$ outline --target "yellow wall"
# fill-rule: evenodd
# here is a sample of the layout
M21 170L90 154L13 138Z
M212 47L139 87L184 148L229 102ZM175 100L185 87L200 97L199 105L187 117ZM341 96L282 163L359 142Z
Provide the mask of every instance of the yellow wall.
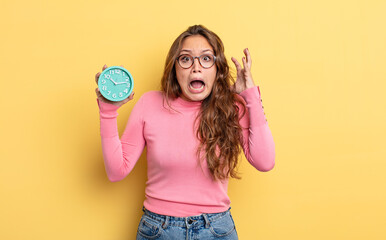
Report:
M104 168L99 135L99 116L96 101L94 76L105 65L123 65L132 73L135 83L135 99L119 109L118 126L121 135L134 104L144 92L158 89L166 54L173 40L190 25L203 24L218 34L224 42L227 56L241 59L243 48L249 47L253 61L252 74L260 87L265 111L276 145L276 167L271 172L263 173L257 171L243 159L240 169L243 180L230 180L229 189L233 214L240 239L324 239L386 239L386 161L385 141L386 103L385 93L386 67L386 1L377 0L315 1L298 0L252 1L116 1L26 1L2 0L0 11L0 64L1 68L0 169L0 239L109 239L134 239L141 214L146 177L146 159L144 154L130 175L121 182L112 183L108 181Z

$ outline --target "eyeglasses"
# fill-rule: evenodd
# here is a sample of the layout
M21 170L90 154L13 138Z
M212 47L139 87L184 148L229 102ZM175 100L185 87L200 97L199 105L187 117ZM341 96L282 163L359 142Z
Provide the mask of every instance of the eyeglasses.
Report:
M210 54L202 54L204 55L194 57L190 55L186 54L183 54L178 57L177 58L176 60L181 67L185 69L187 69L191 67L194 63L194 60L197 58L200 64L203 68L209 68L213 66L215 62L216 58L214 55Z

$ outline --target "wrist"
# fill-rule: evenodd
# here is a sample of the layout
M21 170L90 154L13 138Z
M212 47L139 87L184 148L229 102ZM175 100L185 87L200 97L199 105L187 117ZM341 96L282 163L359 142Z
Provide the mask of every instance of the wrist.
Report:
M246 85L246 89L252 88L256 86L253 81L249 81L251 82L247 82Z
M97 100L98 106L101 112L111 113L115 113L119 108L120 107L113 104L109 103L108 103L102 100L98 99Z

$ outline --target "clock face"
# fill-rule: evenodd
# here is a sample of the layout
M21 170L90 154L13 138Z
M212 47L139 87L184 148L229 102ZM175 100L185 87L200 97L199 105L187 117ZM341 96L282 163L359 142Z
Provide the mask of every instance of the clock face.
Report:
M107 99L111 101L117 101L115 102L121 101L127 98L132 93L133 87L133 79L131 75L125 68L117 66L113 66L104 70L99 77L98 84L99 90L103 96Z

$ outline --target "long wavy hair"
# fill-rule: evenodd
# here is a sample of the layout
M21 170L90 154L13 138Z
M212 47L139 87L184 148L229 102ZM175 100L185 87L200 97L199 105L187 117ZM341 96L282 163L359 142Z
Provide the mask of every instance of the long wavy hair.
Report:
M168 53L165 64L163 76L161 80L161 88L164 98L171 109L170 99L175 99L181 96L182 92L177 80L175 66L178 55L181 49L184 39L190 36L199 35L205 37L213 49L216 57L216 63L217 71L216 76L211 93L202 102L200 110L195 122L199 121L196 135L200 142L196 152L201 166L201 161L206 159L209 170L213 180L223 180L229 177L241 179L236 170L238 162L238 157L242 150L241 145L243 145L242 128L238 121L245 113L245 104L237 94L233 92L230 87L234 80L229 71L229 67L224 52L224 46L220 38L213 32L201 25L193 25L179 35L173 43ZM204 148L205 154L201 154Z

